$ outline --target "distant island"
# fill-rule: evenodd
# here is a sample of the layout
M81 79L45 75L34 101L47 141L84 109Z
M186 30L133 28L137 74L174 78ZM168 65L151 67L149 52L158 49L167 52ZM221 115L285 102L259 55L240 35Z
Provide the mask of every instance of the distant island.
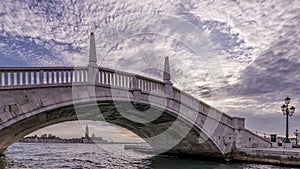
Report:
M104 139L101 137L96 137L94 133L93 133L91 137L89 135L89 130L88 126L86 126L85 135L84 137L78 138L70 138L72 139L61 138L51 134L42 134L40 137L36 135L34 136L29 136L25 137L22 139L18 140L18 142L27 143L75 143L94 144L134 144L136 143L124 142L120 142L108 141Z
M40 136L40 137L36 135L35 136L31 136L25 137L22 139L18 140L18 142L31 143L100 143L100 144L115 143L112 141L110 142L106 140L102 139L102 137L87 138L85 137L78 138L64 139L51 134L44 134Z

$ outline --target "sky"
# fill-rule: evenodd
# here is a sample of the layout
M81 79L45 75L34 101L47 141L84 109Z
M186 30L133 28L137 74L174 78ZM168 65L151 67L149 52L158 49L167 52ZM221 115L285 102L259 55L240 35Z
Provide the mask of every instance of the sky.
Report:
M285 119L280 110L284 98L288 96L292 98L291 104L295 106L296 112L290 121L290 133L300 128L300 114L296 110L300 105L300 8L300 1L296 0L193 0L161 0L147 1L131 0L127 1L113 0L89 1L74 0L68 1L48 1L36 0L14 1L5 0L0 2L0 67L37 66L72 66L87 65L88 59L89 32L96 32L96 41L98 65L114 69L141 74L161 79L159 75L153 73L153 69L163 69L163 58L169 55L172 79L175 86L212 105L232 116L246 117L246 127L253 131L284 134L285 130ZM68 137L83 135L79 122L68 122L37 131L37 133L50 132L59 136ZM122 140L137 140L133 135L116 127L109 127L105 124L89 122L92 130L98 135L104 135L111 139L110 131L117 131L114 137L118 138L122 135ZM125 36L120 36L111 30L116 30ZM193 37L194 41L186 41L187 37ZM97 130L97 125L102 126L101 132ZM164 18L171 23L161 22ZM148 27L148 23L156 23ZM63 132L58 128L66 128Z

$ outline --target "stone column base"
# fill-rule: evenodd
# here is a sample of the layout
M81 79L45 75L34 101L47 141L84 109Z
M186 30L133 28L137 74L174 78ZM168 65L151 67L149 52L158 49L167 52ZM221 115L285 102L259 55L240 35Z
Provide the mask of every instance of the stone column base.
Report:
M282 143L282 147L286 149L291 149L292 147L292 143Z

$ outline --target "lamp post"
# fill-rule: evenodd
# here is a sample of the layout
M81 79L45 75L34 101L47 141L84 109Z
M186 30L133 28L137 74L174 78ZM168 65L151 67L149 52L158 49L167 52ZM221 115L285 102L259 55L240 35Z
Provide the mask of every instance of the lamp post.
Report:
M299 133L297 128L296 131L294 133L296 137L296 147L298 143L298 142L297 138Z
M296 107L292 106L289 108L288 106L290 103L291 98L288 97L284 99L285 101L285 105L284 103L281 107L281 111L282 109L283 115L287 116L286 117L286 136L284 140L284 143L291 143L289 139L289 137L288 130L289 132L288 126L289 128L288 121L288 116L292 116L295 112L295 108Z

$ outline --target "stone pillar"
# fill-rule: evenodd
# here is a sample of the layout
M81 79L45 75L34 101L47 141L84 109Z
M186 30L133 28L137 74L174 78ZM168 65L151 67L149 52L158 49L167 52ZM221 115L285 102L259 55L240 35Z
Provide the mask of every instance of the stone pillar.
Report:
M170 73L169 60L169 58L167 57L165 57L164 69L163 78L165 85L165 93L167 98L174 98L173 86L172 85Z
M232 123L234 124L232 124L235 129L244 129L245 127L245 119L243 118L237 117L233 117L232 119Z
M234 128L235 143L234 148L241 148L245 146L245 144L243 140L244 138L243 134L243 130L245 127L245 119L243 118L237 117L233 117L232 120L232 125Z
M96 48L95 43L95 37L94 33L91 33L90 36L89 57L88 70L88 76L89 94L90 96L94 96L95 94L95 87L94 89L95 83L95 79L98 72L99 72L97 64Z
M140 99L141 89L138 88L138 81L137 76L133 76L132 83L133 98L134 103L135 102L138 102Z
M270 146L273 148L278 148L277 138L277 134L270 134L271 142L272 145Z

